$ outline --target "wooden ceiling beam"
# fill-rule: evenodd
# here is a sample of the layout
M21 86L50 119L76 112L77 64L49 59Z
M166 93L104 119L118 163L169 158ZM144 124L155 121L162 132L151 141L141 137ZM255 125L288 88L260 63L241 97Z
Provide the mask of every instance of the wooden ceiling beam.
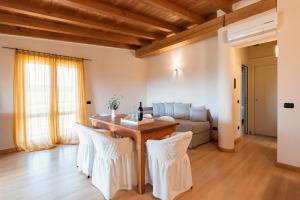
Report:
M147 43L140 40L140 39L130 36L123 35L114 33L105 32L97 30L87 28L83 29L83 28L72 25L61 23L59 23L47 20L43 20L38 18L30 17L22 15L18 15L5 13L0 13L0 24L4 24L9 25L34 29L56 32L73 35L93 38L110 41L128 44L135 45L142 45Z
M200 24L204 22L205 20L205 19L189 10L184 8L179 5L167 0L141 0L144 2L154 6L165 10L170 11L180 17L196 24Z
M189 29L169 37L162 40L156 41L149 45L142 47L141 48L136 50L135 56L141 58L148 56L157 54L177 48L197 41L205 39L212 36L216 35L219 28L223 27L224 20L224 16L217 18L201 24Z
M129 23L133 23L132 22L141 24L153 27L162 31L171 32L178 32L182 30L181 28L171 23L155 18L140 14L138 14L129 10L120 8L109 3L103 2L105 1L85 0L67 0L68 4L72 6L73 7L81 7L91 12L93 12L116 17L121 19Z
M42 18L55 20L73 24L79 26L93 28L107 31L129 35L142 38L151 39L160 39L164 36L156 34L126 26L114 24L107 22L102 21L89 18L85 15L80 14L66 9L62 7L56 7L52 4L48 3L48 5L44 3L43 4L35 3L30 3L25 0L0 0L0 9L10 11L17 12L23 14L34 16L42 17Z
M112 47L130 49L135 49L138 47L137 46L119 43L118 42L106 41L97 39L89 38L82 37L64 34L37 30L25 28L16 27L5 25L0 25L0 33L4 34L15 35L31 37L47 39L63 41L71 42L76 43L80 43L96 45Z
M231 13L225 15L225 25L228 25L241 20L252 16L269 10L276 8L277 2L276 0L262 0L258 2L245 7L237 10Z
M140 58L164 52L179 47L198 41L202 39L205 39L216 34L218 29L229 24L239 21L257 14L265 12L274 8L276 8L276 0L263 0L258 2L230 13L218 18L209 21L182 32L159 41L156 41L149 45L141 47L142 48L137 49L135 55Z

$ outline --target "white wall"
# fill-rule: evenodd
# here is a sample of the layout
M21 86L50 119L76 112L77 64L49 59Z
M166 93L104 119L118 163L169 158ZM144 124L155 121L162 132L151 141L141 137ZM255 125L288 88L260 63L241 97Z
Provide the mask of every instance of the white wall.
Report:
M279 51L278 58L278 162L300 167L300 122L299 124L300 116L300 83L299 79L300 75L300 53L299 49L300 39L300 28L299 24L300 14L299 10L300 6L300 0L278 0L279 23L278 34L278 47ZM291 102L295 103L295 109L284 109L283 106L284 102Z
M14 147L13 140L12 128L13 124L13 71L11 66L12 66L14 61L13 60L13 54L12 56L10 51L4 51L1 47L0 52L0 149L5 149Z
M234 77L236 80L236 87L233 91L233 100L234 124L235 136L235 140L241 137L242 131L242 118L241 114L242 112L241 108L242 98L242 65L245 65L247 62L247 57L246 50L243 48L233 48L232 60Z
M194 105L204 105L210 109L211 113L215 119L215 124L217 119L217 61L218 55L217 42L217 38L215 37L189 45L155 56L146 59L147 61L148 78L147 91L147 103L150 107L152 103L159 102L180 102L191 103ZM176 66L180 67L180 69L177 73L172 69Z
M83 57L92 59L92 61L86 61L85 66L87 90L87 99L92 101L92 105L88 105L88 110L89 114L100 113L105 113L107 110L105 105L108 99L115 94L120 95L124 95L119 112L130 112L138 107L138 101L145 101L146 91L146 72L145 61L134 57L133 52L123 49L105 47L48 40L16 36L0 35L0 47L7 46L58 54L79 57ZM0 136L0 149L14 148L12 129L13 97L13 77L14 51L6 49L0 48Z
M218 31L218 77L218 107L219 111L218 130L218 145L223 149L230 150L234 150L234 141L236 137L236 124L237 120L235 98L237 97L236 90L234 90L234 80L236 73L235 68L238 66L240 58L238 49L231 47L226 41L226 28L223 28Z

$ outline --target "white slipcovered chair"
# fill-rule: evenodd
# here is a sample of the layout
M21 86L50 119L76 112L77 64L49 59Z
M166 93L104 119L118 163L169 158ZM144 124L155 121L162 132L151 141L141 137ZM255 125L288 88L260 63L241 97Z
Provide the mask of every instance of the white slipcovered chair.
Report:
M78 170L83 172L88 178L92 175L92 171L94 160L95 151L94 144L91 137L90 132L92 129L86 126L82 125L78 123L75 123L75 130L78 134L79 140L79 144L77 158L77 164ZM107 134L110 134L110 131L101 129L94 129L99 132Z
M131 190L133 185L137 185L137 179L135 163L134 156L134 150L133 141L129 138L113 138L103 134L99 134L94 131L91 134L96 150L92 176L92 184L98 188L102 193L106 199L110 199L114 196L117 191L122 189Z
M188 190L192 188L192 179L190 161L188 156L186 152L189 144L192 138L193 133L191 131L187 132L177 133L175 135L166 139L160 140L149 140L146 142L148 154L148 168L150 177L153 187L153 194L154 196L163 200L170 200L175 198L179 194Z

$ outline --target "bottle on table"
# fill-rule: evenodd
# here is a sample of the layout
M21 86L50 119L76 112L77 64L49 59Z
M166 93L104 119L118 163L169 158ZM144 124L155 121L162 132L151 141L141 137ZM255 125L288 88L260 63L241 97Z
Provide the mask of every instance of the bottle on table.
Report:
M141 121L143 120L143 113L142 102L139 102L138 115L138 120Z

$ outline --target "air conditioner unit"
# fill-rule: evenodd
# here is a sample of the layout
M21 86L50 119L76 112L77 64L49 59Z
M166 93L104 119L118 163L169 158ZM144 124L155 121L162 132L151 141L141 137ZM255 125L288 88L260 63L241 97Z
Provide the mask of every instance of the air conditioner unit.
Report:
M272 10L274 11L266 13L265 14L248 19L243 22L228 27L227 33L228 41L233 42L231 41L235 41L253 36L276 30L277 28L277 14L276 10Z

